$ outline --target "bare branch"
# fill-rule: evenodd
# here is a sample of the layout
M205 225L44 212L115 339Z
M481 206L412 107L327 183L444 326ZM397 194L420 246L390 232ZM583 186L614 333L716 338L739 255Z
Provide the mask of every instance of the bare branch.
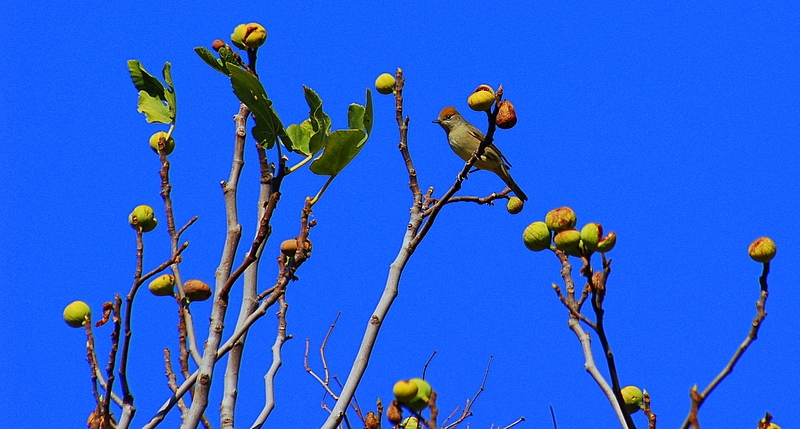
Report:
M272 348L272 352L273 358L272 363L268 371L265 375L265 385L266 395L265 405L261 412L251 427L254 429L260 429L266 421L275 406L274 377L282 364L281 351L283 344L292 337L286 335L286 313L288 310L288 305L285 300L285 294L281 294L279 298L279 303L280 309L277 315L278 319L278 328L276 338Z
M509 429L526 420L524 416L521 416L520 418L508 425L500 429Z
M648 420L648 429L656 429L656 425L657 415L652 412L651 403L651 399L649 393L644 389L643 396L643 411Z
M424 365L422 374L422 378L425 379L426 375L427 369L432 360L438 351L434 350Z
M573 331L578 338L581 344L585 359L584 368L592 377L604 393L605 393L621 424L623 429L633 428L627 424L626 416L630 418L620 405L621 401L616 396L613 389L604 378L596 366L591 348L591 340L589 335L583 329L580 323L582 319L576 315L580 312L576 309L578 304L575 300L575 295L574 282L572 278L572 268L567 255L557 248L554 252L558 258L562 266L561 273L562 278L565 283L568 293L562 302L566 302L566 306L570 309L570 317L568 323L569 328Z
M478 390L471 400L467 399L466 405L459 418L449 425L445 426L444 429L453 429L466 419L472 415L471 407L472 407L479 396L485 389L485 385L488 377L493 356L490 356L485 372L482 382ZM450 416L449 418L445 420L449 420Z
M165 373L168 381L168 385L173 392L177 392L178 388L175 375L172 369L171 354L168 348L164 348ZM184 400L182 398L178 400L177 405L182 415L185 414L188 409L185 404Z
M220 419L222 429L232 429L234 425L234 413L238 390L239 371L247 334L234 344L229 356L224 377L224 386L223 397L220 407ZM257 261L247 268L244 274L244 281L243 294L237 323L239 327L255 311L259 303L259 299L257 295L258 285L258 272L265 242L257 250ZM272 190L272 180L274 176L274 172L267 159L266 151L262 145L256 143L255 148L258 155L260 171L260 187L257 205L257 219L261 219L265 212ZM238 120L245 121L246 117L242 118L237 116ZM235 137L244 140L244 135Z
M586 256L582 257L584 265L580 272L586 277L591 293L591 302L593 310L595 314L596 324L595 330L597 333L603 349L612 385L612 390L617 400L617 413L622 415L628 428L634 429L635 427L631 417L626 408L620 406L624 401L621 392L621 388L613 354L604 327L604 315L605 311L602 306L603 301L606 293L606 282L611 270L610 261L602 255L603 271L594 273L590 263L590 256Z
M763 264L762 274L759 279L760 289L760 293L759 298L756 303L756 315L753 320L749 331L745 339L739 346L730 360L723 369L701 393L697 392L695 387L690 393L691 401L691 407L690 412L686 419L681 426L682 429L686 429L697 421L697 413L704 402L714 389L731 373L738 362L751 343L755 341L759 330L767 314L765 310L766 302L769 294L767 280L770 264L768 262Z

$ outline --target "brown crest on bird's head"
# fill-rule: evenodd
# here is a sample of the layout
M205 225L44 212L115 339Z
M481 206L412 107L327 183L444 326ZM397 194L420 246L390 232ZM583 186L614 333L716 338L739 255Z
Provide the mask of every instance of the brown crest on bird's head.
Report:
M443 108L438 117L438 120L441 120L447 117L454 115L460 115L458 111L453 107L452 106L448 106L444 108Z

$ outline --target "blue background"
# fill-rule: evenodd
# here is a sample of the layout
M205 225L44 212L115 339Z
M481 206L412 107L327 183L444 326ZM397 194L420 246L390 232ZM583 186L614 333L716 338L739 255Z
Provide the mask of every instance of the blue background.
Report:
M558 262L551 253L531 254L519 241L523 228L553 208L568 205L577 211L579 225L595 220L618 234L606 306L608 331L623 383L648 389L661 427L677 427L688 413L688 391L696 382L702 389L723 367L745 336L755 313L760 267L745 254L751 240L769 234L780 247L770 278L769 314L756 342L700 411L703 427L751 428L768 410L784 428L800 422L795 394L800 388L800 327L794 313L800 304L794 274L800 250L791 235L798 222L798 180L800 8L796 2L491 2L307 2L138 2L135 7L103 2L9 2L0 7L3 53L0 104L1 261L4 328L0 333L0 427L82 427L93 406L82 331L68 328L61 319L62 307L76 299L86 300L99 315L101 304L130 289L136 246L126 216L137 204L151 204L163 220L157 160L146 143L150 134L166 127L146 123L136 109L136 93L126 70L127 59L138 59L154 75L169 60L178 97L177 150L171 155L173 194L178 224L197 214L201 219L187 232L183 276L212 282L226 228L219 182L228 178L236 101L227 79L202 63L191 48L228 37L237 23L256 21L266 26L270 37L259 53L259 74L285 125L308 116L301 84L318 91L336 129L345 127L347 104L362 101L378 75L402 67L406 75L405 110L411 118L409 143L422 186L444 193L463 164L447 147L442 129L431 122L443 106L453 105L484 130L483 116L466 108L466 97L479 84L504 85L506 97L516 105L519 125L498 134L495 141L514 165L511 174L531 198L521 215L510 216L502 206L448 205L404 271L398 298L383 327L358 398L365 411L380 397L387 403L395 380L416 376L433 350L439 351L427 371L444 417L477 391L490 355L495 356L486 388L473 408L472 427L504 426L525 415L522 428L551 427L548 405L554 406L560 428L606 428L618 425L608 402L584 369L579 343L566 326L567 315L549 285L560 280ZM369 143L315 207L314 252L287 293L290 340L283 349L284 364L277 378L277 406L268 424L275 427L319 427L328 413L319 407L324 391L303 369L304 338L310 338L314 370L322 371L315 351L338 312L343 312L326 351L331 372L344 379L401 242L412 203L400 154L393 99L375 94L375 126ZM129 378L138 410L134 427L145 423L169 394L163 373L162 348L177 350L173 302L144 293L137 297ZM247 428L263 406L263 376L269 364L275 326L273 309L253 330L246 346L236 425ZM303 198L316 192L324 180L305 170L287 179L261 270L262 289L274 281L278 242L296 235ZM254 233L257 174L254 152L249 147L239 197L245 247ZM146 236L146 270L169 257L164 225ZM462 195L486 195L504 186L493 174L479 171L466 182ZM193 306L199 334L204 337L210 304ZM107 357L109 328L96 331L101 363ZM219 427L217 399L207 409L213 425ZM165 427L177 427L179 418L172 412ZM238 308L233 305L227 325L233 327ZM219 396L223 366L213 393Z

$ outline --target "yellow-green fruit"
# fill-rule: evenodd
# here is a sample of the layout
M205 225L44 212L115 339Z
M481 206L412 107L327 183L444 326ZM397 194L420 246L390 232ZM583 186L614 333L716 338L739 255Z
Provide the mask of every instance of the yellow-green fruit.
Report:
M586 249L593 251L598 251L598 244L603 235L602 225L598 223L589 223L581 229L581 238Z
M471 94L468 99L468 104L471 109L475 111L487 111L491 109L495 101L495 96L492 92L481 90L477 90Z
M775 257L777 249L774 241L768 237L760 237L751 243L748 249L749 256L756 262L765 263L770 262Z
M236 26L231 36L231 40L234 45L240 49L246 50L247 46L244 43L244 39L246 35L246 32L248 24L241 24Z
M391 94L395 91L396 85L396 81L394 76L388 73L384 73L379 75L375 82L375 87L378 92L385 95Z
M163 152L166 156L172 153L175 147L175 140L170 136L167 140L168 133L166 132L160 131L155 133L150 137L149 144L151 148L154 152L158 153L158 146L159 142L162 138L165 139Z
M411 400L407 405L410 409L416 412L420 412L426 408L432 391L432 386L424 380L420 378L412 378L409 381L417 385L417 393L414 399Z
M634 386L627 386L623 388L622 387L621 391L625 405L629 414L633 414L641 408L643 397L642 391L638 387Z
M129 224L135 229L140 228L142 232L151 232L157 225L157 219L155 219L152 207L145 205L140 205L135 208L129 216Z
M553 231L558 232L569 229L575 228L577 221L576 213L570 208L565 206L560 208L554 209L548 212L545 219L548 228Z
M606 253L612 250L616 243L616 236L615 232L609 232L605 237L601 238L597 245L597 251L602 253Z
M418 419L415 417L406 417L408 418L404 419L400 427L404 429L418 429L419 425Z
M509 197L507 203L507 211L511 214L518 214L523 210L524 202L520 199L516 197Z
M581 233L574 229L569 229L558 232L554 237L553 241L557 248L561 250L566 252L571 251L578 249L581 241Z
M151 281L149 285L149 289L151 293L157 296L170 296L174 295L174 276L170 274L164 274Z
M393 393L397 401L402 404L407 404L416 397L418 392L418 385L410 380L399 380L393 387Z
M203 282L195 279L196 280L189 280L184 283L184 292L187 298L191 301L204 301L210 298L212 294L210 286Z
M252 23L248 24L245 31L244 43L248 48L255 49L263 45L267 38L267 33L265 28L261 25L257 23Z
M64 321L70 326L78 329L84 325L87 315L91 317L91 309L84 301L74 301L66 306L63 312Z
M551 248L550 247L551 234L545 222L538 221L530 224L523 232L523 242L528 249L536 252Z

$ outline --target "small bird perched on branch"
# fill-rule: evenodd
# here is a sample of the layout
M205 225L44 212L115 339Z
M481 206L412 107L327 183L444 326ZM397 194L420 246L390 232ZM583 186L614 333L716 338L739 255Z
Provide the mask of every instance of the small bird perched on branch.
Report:
M438 123L445 131L451 148L463 161L468 161L484 139L484 134L465 119L461 115L454 107L448 106L443 109L434 123ZM499 176L518 198L524 201L528 199L525 194L515 182L508 171L511 165L506 158L494 144L487 145L483 154L474 164L476 168L493 172Z

